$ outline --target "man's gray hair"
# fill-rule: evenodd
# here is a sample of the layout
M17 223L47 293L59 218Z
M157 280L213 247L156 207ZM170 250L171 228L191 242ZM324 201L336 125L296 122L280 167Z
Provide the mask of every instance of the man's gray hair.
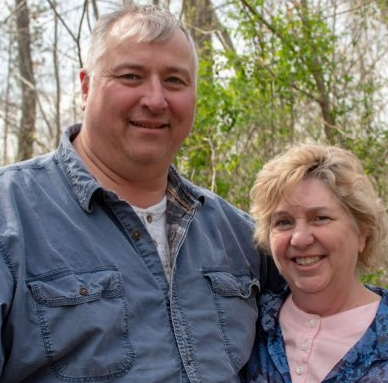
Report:
M92 74L99 60L104 54L107 48L107 35L117 26L117 22L127 15L131 15L132 24L124 31L120 31L127 37L132 37L136 36L138 42L142 42L147 43L167 40L178 28L182 31L187 38L190 45L195 62L195 67L198 68L198 58L195 44L190 34L181 21L177 19L167 10L154 5L139 5L132 4L128 5L124 5L112 12L100 16L92 32L90 44L84 67L89 74Z

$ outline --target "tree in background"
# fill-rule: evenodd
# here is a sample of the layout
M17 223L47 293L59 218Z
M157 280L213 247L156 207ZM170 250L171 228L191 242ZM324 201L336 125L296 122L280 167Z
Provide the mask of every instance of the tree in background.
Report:
M212 82L200 81L197 121L194 132L184 148L179 163L193 180L201 182L243 208L248 209L248 194L254 175L265 161L293 143L308 141L337 144L351 149L364 160L367 170L379 186L382 195L387 198L387 139L386 135L387 121L384 92L386 85L386 74L379 71L387 57L386 28L382 26L376 7L371 3L355 6L352 1L320 1L238 0L229 5L229 20L234 20L238 27L232 31L241 48L237 51L216 51L213 67L215 75Z
M33 146L36 127L35 128L36 98L36 87L33 68L31 49L30 22L27 0L16 0L15 5L16 23L17 31L16 35L18 48L19 74L20 85L22 93L21 116L21 120L18 135L18 149L17 160L23 160L30 158L33 154Z
M198 87L197 117L193 131L176 160L176 165L189 179L214 191L246 211L249 207L249 192L256 173L264 162L292 144L302 142L324 142L343 146L350 149L362 159L366 170L378 188L381 196L388 202L388 131L387 127L388 113L386 99L388 88L387 57L388 7L386 0L176 0L149 0L148 2L169 8L188 25L196 41L200 56ZM6 163L45 152L56 147L61 133L66 127L81 120L80 97L78 73L85 55L85 43L98 16L124 0L69 0L65 2L52 0L5 0L5 12L0 18L0 58L5 65L0 69L0 146L2 162Z
M385 1L346 0L223 0L154 0L149 2L170 8L186 22L197 42L201 58L198 94L198 112L194 131L175 162L190 179L215 191L244 209L248 209L248 192L255 174L265 161L293 143L307 141L332 143L350 148L361 157L367 170L380 189L381 195L388 200L387 157L387 112L385 100L388 82L385 69L387 57L387 7ZM0 94L3 105L0 128L4 141L3 156L4 162L14 161L26 143L37 154L50 150L57 145L61 131L67 126L80 120L78 72L84 57L84 44L97 17L119 1L92 0L59 2L52 0L29 0L31 23L30 40L14 39L12 25L18 25L18 4L27 9L27 2L7 0L8 14L0 22L0 52L10 71L1 71ZM16 55L16 40L29 47L31 59L23 59L24 50ZM17 57L30 68L17 71L13 63ZM32 108L27 102L37 101L36 120L31 124ZM14 115L20 113L21 129L15 124ZM35 92L33 96L21 97L22 93ZM27 158L32 151L18 157ZM30 130L36 134L24 134ZM19 148L13 150L11 144Z

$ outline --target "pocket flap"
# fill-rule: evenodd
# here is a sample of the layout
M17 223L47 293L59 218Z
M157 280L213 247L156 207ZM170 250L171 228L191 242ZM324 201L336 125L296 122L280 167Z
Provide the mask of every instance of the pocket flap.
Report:
M51 276L46 274L39 280L35 279L26 283L30 288L34 298L38 302L47 306L76 305L97 300L101 298L108 298L117 297L122 295L122 276L118 271L112 270L102 270L76 273L75 271L68 271L57 272Z
M213 289L218 295L225 296L237 296L243 298L248 298L251 294L254 287L257 287L260 291L260 283L258 279L249 275L235 275L231 273L223 271L203 271L203 275L209 280Z

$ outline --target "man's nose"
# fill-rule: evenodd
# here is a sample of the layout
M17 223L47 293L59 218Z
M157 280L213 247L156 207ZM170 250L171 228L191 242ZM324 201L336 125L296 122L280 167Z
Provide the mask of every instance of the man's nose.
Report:
M147 108L154 113L159 113L165 110L167 107L166 95L165 94L166 90L164 89L162 81L158 78L151 78L145 86L144 93L141 98L140 105Z

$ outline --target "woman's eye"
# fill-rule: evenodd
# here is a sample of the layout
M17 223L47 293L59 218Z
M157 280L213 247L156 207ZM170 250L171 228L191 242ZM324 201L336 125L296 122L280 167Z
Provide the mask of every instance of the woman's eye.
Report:
M318 223L323 223L327 222L331 220L331 218L327 216L318 216L314 218L314 221Z
M292 225L292 221L288 219L280 219L275 221L274 221L272 225L274 229L275 228L280 230L284 230L290 228Z

